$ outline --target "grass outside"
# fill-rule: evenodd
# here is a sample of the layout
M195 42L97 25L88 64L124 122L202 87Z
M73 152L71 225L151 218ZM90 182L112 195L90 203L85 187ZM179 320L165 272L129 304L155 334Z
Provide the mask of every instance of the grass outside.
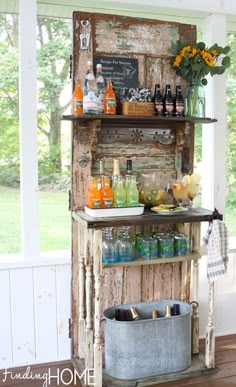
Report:
M39 191L39 198L40 224L40 243L41 251L65 250L70 248L71 233L70 218L70 213L68 209L68 193L64 192L45 192ZM21 253L21 227L20 204L20 194L19 190L7 187L0 186L0 254L13 253Z
M70 219L70 213L68 209L68 193L62 192L44 192L40 191L39 194L40 218L40 244L42 252L57 250L65 250L70 249L71 232ZM7 187L0 186L0 254L15 253L21 253L21 229L20 206L20 195L19 190ZM236 224L235 220L236 216L236 209L226 209L226 222L231 236L236 236Z

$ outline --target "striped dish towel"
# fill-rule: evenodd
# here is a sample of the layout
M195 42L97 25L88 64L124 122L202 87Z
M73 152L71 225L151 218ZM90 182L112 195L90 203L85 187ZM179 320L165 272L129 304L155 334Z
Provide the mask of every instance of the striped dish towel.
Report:
M208 229L202 240L204 245L208 246L207 265L207 274L209 282L213 282L219 279L223 278L227 275L228 255L228 231L226 226L224 222L220 220L216 219L210 224Z

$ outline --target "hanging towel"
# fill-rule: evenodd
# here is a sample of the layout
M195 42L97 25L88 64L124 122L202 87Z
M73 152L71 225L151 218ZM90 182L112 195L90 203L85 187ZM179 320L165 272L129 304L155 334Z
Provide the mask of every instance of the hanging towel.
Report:
M227 275L228 255L228 231L226 226L224 222L218 219L216 219L210 224L208 229L206 233L203 238L203 244L208 247L207 264L207 274L209 282L213 282L219 279L223 278Z

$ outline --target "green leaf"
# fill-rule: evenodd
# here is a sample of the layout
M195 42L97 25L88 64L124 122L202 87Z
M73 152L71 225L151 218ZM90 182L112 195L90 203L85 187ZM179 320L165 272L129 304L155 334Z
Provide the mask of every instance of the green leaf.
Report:
M227 55L230 50L230 46L226 46L223 50L223 54L226 55Z
M230 67L231 61L230 62L230 58L231 57L228 56L224 57L222 61L222 65L227 68Z
M205 48L205 43L203 42L199 42L198 44L197 42L197 46L200 50L204 50Z
M206 78L203 78L202 80L202 84L203 86L207 85L208 82Z

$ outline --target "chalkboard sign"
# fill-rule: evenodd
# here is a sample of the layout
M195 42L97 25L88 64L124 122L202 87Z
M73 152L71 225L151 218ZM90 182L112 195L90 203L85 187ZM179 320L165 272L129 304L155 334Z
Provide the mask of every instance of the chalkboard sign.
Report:
M138 88L138 60L133 58L115 57L98 56L94 60L94 64L95 70L98 63L102 64L102 69L103 75L105 79L111 78L115 91L119 93L120 88L126 87L129 88Z

